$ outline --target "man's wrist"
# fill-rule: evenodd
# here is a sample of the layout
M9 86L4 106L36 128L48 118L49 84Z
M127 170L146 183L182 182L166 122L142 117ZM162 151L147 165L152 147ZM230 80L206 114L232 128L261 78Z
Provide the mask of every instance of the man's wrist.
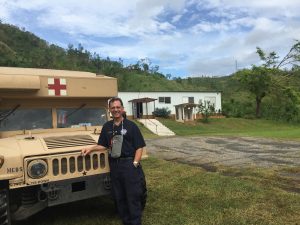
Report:
M134 161L133 164L136 168L139 166L139 162L138 161Z

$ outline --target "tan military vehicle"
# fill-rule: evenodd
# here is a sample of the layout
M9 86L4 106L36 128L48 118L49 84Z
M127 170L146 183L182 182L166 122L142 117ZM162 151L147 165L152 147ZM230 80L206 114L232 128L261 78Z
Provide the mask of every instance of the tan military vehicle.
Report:
M65 71L55 70L0 67L0 224L11 224L11 220L22 220L38 212L46 207L108 194L110 190L108 156L106 151L93 153L83 158L80 153L82 148L87 146L96 144L101 127L108 118L107 103L109 98L117 95L117 81L113 78L86 72Z

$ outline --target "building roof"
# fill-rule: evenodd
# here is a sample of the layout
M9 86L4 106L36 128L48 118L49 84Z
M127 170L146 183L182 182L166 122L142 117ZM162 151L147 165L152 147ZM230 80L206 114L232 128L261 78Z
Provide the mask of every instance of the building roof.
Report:
M128 102L138 103L142 102L140 103L146 103L151 102L157 100L157 99L145 97L146 98L141 98L129 100Z
M119 91L120 94L120 92L123 93L213 93L211 92L216 93L222 93L222 91L220 90L207 90L199 91L201 90L197 91L183 91L169 90L165 91L167 90L157 90L155 91Z

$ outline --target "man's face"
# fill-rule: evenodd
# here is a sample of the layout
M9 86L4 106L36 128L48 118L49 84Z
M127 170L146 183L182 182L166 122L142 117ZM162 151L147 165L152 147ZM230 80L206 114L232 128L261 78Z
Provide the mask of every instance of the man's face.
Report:
M113 118L119 118L121 117L124 110L123 106L121 105L120 101L117 100L115 101L110 104L110 108L109 108L111 115L112 113Z

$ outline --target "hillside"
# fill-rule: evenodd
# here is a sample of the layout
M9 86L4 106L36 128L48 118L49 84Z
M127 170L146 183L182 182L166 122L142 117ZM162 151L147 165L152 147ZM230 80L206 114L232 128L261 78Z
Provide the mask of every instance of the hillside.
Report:
M124 67L122 59L115 61L108 58L102 58L96 53L91 53L83 48L80 44L76 47L70 44L67 49L48 43L30 32L24 30L12 25L4 24L0 22L0 66L26 67L37 68L62 69L94 72L118 78L118 83L119 91L222 91L222 104L223 114L227 116L236 117L253 118L255 114L255 96L248 91L235 79L235 75L219 77L191 77L185 78L176 77L159 73L159 66L150 66L143 58L134 64ZM295 70L289 71L284 71L272 77L272 87L266 94L262 101L261 116L268 119L281 120L295 122L300 122L300 70L296 68Z
M103 73L109 76L117 77L120 91L224 91L230 78L228 77L212 78L208 77L192 78L183 79L179 77L175 77L169 79L164 75L151 68L144 70L150 66L143 64L142 59L135 64L124 68L121 58L119 61L114 61L107 58L100 58L98 54L93 54L84 49L81 45L75 47L70 43L68 49L64 49L58 46L46 42L30 32L21 29L12 25L0 23L0 66L28 67L39 68L78 70L100 73Z

